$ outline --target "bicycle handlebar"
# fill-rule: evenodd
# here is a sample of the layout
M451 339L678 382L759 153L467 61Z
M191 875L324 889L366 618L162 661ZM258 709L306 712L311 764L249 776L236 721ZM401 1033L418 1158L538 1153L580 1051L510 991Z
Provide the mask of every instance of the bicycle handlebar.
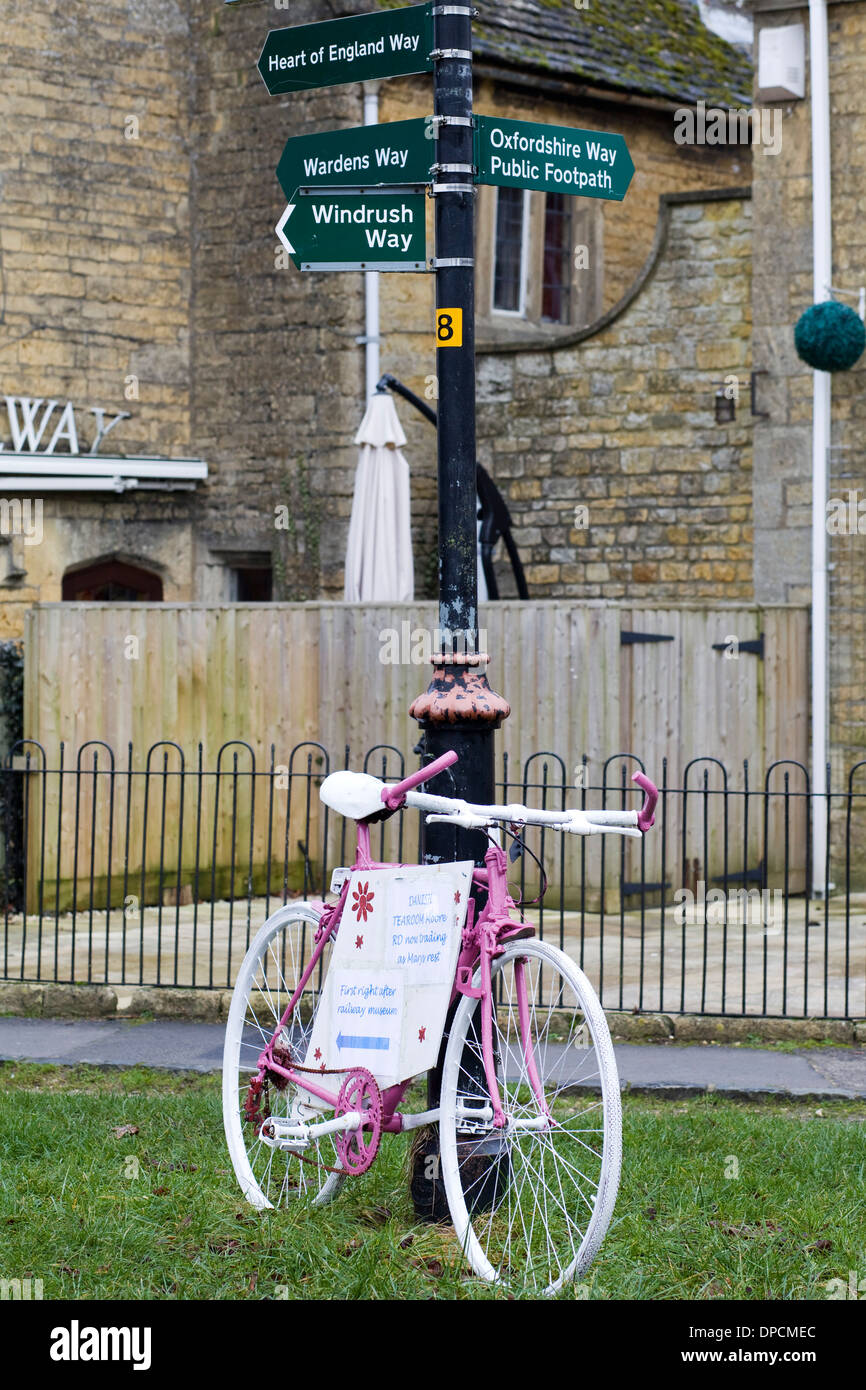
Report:
M645 799L638 816L638 828L645 833L654 823L654 813L659 794L658 789L645 773L637 772L633 774L632 780L645 791Z
M457 752L450 750L439 758L398 783L382 787L381 800L389 810L395 811L404 805L408 793L418 786L440 774L458 760ZM637 829L645 834L654 823L654 814L659 794L657 787L645 773L635 772L632 779L644 792L644 801L636 817ZM422 796L412 800L422 809L452 815L469 813L470 809L464 802L455 803L449 798ZM596 812L588 811L579 817L594 825L610 827L619 826L628 834L626 827L635 823L632 818L636 813ZM471 807L471 813L477 816L494 814L498 820L506 818L510 808L513 818L526 818L526 808ZM561 813L528 813L536 823L548 822L564 828L561 823L569 818Z
M390 810L396 811L403 805L407 792L438 775L458 761L458 755L454 750L450 750L439 758L398 783L382 788L381 799Z

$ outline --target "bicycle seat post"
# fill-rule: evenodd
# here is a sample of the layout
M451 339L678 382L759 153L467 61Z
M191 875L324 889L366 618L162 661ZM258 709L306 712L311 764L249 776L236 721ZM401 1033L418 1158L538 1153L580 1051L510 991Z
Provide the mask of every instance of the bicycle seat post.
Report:
M505 851L500 846L490 844L485 856L488 878L487 882L490 914L494 916L507 913L509 901L507 878L507 861Z

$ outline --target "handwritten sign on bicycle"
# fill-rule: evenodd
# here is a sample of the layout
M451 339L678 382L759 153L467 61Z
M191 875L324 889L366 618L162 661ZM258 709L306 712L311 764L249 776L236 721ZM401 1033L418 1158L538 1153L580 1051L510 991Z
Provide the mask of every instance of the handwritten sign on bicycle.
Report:
M430 1069L436 1063L454 978L474 865L467 861L441 865L372 870L353 870L344 911L304 1065L325 1070L365 1067L381 1085L391 1085Z

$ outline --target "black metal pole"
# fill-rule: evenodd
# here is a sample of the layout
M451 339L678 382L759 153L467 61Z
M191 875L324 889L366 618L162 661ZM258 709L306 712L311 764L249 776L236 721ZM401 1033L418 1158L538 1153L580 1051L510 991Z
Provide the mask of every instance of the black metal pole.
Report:
M509 711L507 703L489 689L485 671L488 654L479 652L477 597L477 529L474 274L475 232L471 6L435 4L434 9L434 115L438 135L432 184L435 207L436 328L438 399L439 628L441 649L434 657L434 675L426 693L415 700L410 711L424 729L425 750L430 760L453 748L460 760L428 785L432 792L488 803L495 800L494 732ZM411 1192L416 1214L435 1219L447 1218L448 1207L438 1169L438 1134L419 1133L412 1166ZM425 859L429 864L459 859L481 864L488 845L486 833L444 825L425 827ZM430 1107L438 1105L443 1053L427 1080Z
M429 786L432 791L487 802L494 800L494 733L509 706L490 691L478 646L476 440L474 287L475 211L472 69L472 7L438 4L434 8L434 114L437 137L432 185L435 202L436 329L438 398L439 625L442 648L428 692L413 703L412 712L424 728L427 753L432 759L453 748L460 761ZM484 833L433 825L425 835L425 856L429 862L469 858L481 863L488 844Z
M438 438L439 526L439 613L442 632L463 633L474 643L477 638L475 349L474 310L475 188L473 177L471 14L469 7L437 6L434 10L434 50L443 56L436 59L434 83L434 114L437 120L437 153L433 187L435 200L437 378L440 404ZM461 14L436 12L460 8L467 11Z

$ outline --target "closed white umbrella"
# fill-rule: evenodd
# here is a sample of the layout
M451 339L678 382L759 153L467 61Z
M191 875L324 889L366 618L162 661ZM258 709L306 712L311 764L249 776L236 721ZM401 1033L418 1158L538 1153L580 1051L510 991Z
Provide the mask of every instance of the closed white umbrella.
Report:
M414 571L411 542L409 468L401 450L406 441L391 395L383 392L372 396L355 440L360 447L346 555L344 597L349 602L406 602L414 599Z

